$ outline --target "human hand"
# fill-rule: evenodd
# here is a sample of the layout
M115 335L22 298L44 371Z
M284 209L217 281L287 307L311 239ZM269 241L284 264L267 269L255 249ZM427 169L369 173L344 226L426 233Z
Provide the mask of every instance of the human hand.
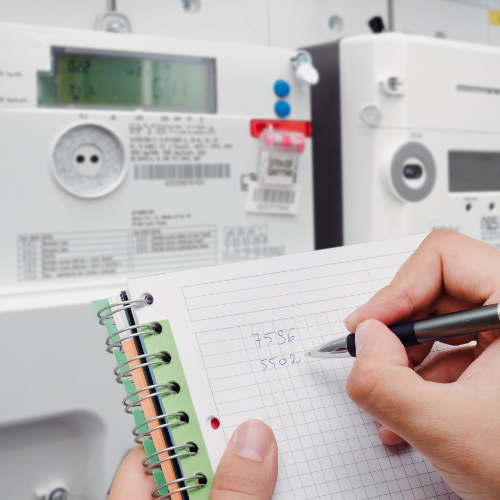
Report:
M242 423L234 433L220 462L216 472L211 491L210 500L270 500L273 494L277 476L278 465L277 460L277 445L272 430L262 422L255 419ZM155 488L154 480L151 475L146 475L141 463L145 456L143 446L138 446L129 453L120 467L114 480L108 500L151 500L151 493Z
M432 232L401 268L390 285L381 290L368 302L345 319L348 330L355 333L357 357L347 383L347 391L350 398L382 424L379 435L385 444L398 444L404 440L425 455L436 470L457 494L468 500L492 500L500 497L500 330L450 340L447 344L460 345L477 339L477 345L441 352L423 366L419 366L430 351L432 343L405 349L399 340L386 326L400 321L436 315L500 302L500 251L483 243L451 231L439 230Z

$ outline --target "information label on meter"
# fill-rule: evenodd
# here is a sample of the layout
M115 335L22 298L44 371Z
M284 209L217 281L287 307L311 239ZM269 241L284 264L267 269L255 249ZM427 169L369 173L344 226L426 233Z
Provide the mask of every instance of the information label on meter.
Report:
M132 123L129 128L130 136L130 159L134 166L134 179L139 181L150 180L164 180L166 185L185 185L190 182L203 181L210 179L227 179L231 177L232 143L222 140L214 125L203 122L194 123L187 117L185 122L159 123Z
M151 227L128 230L32 234L18 236L18 281L97 276L116 274L143 273L157 271L169 271L194 267L208 266L217 264L217 229L215 225L202 225L179 227Z
M500 248L500 217L496 216L485 216L481 218L481 240L497 248Z
M263 224L247 225L230 226L224 227L223 234L223 247L222 258L223 262L235 262L258 259L283 255L285 254L285 245L279 245L273 246L269 245L269 234L267 225Z

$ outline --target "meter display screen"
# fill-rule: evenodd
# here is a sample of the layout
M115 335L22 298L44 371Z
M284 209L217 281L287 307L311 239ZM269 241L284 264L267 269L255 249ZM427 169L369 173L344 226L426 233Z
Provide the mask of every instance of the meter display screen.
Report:
M39 73L39 105L43 107L70 107L135 108L187 112L215 113L215 59L177 56L140 56L87 53L69 53L63 50L54 50L54 71L50 74Z
M449 192L496 191L500 191L500 153L450 151L448 156L449 164Z

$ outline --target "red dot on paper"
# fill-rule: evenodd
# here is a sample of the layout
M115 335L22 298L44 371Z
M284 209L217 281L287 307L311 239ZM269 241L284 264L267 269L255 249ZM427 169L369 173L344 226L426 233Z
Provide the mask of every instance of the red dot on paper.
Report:
M220 426L220 422L217 418L213 417L210 422L212 429L217 430Z

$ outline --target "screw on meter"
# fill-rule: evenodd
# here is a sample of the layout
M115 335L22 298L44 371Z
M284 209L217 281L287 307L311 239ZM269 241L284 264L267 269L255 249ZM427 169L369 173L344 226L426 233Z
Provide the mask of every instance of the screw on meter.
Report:
M103 196L111 192L118 187L123 180L126 172L124 148L118 138L110 131L103 127L95 125L81 125L70 129L63 134L56 143L53 153L52 169L55 179L66 191L76 196L87 198L93 198Z

